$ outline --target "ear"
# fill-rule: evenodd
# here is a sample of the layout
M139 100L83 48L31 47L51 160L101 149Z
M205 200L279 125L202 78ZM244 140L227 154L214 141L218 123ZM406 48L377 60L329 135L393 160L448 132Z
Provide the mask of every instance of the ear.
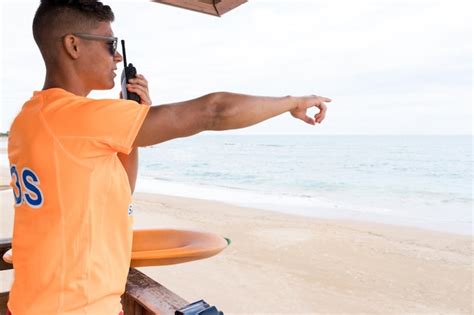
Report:
M80 39L75 36L70 34L65 36L64 37L62 42L65 50L68 55L73 59L78 59L80 55Z

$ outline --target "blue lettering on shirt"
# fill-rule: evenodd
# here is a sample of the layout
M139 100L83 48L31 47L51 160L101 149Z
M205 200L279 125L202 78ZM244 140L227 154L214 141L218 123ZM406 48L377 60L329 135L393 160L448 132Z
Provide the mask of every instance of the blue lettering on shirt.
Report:
M10 172L13 184L13 191L15 203L15 206L19 206L24 202L28 205L33 208L39 208L43 205L44 199L43 194L39 186L40 182L39 178L34 171L29 168L25 167L22 171L20 176L15 164L10 167Z
M34 208L38 208L42 206L43 202L43 198L42 193L38 186L40 182L38 177L32 170L28 168L24 168L22 172L22 179L25 190L24 194L24 198L27 204Z
M15 206L17 206L21 204L22 202L22 193L20 184L20 180L16 166L17 165L12 165L10 169L11 176L14 187L13 188L14 198L15 202Z

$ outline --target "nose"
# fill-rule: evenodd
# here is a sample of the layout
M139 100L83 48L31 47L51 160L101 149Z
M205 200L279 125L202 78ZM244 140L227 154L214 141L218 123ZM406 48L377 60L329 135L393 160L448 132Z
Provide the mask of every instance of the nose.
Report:
M117 51L116 50L114 57L114 62L118 63L123 61L123 58L121 54Z

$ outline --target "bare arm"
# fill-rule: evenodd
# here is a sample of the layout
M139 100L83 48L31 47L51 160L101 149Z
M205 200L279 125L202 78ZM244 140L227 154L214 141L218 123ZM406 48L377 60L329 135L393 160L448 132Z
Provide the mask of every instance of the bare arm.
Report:
M312 125L319 123L324 119L327 108L324 102L331 102L328 98L318 96L294 97L289 96L283 97L263 97L223 92L219 92L206 95L192 100L171 104L151 107L134 142L134 148L129 155L119 153L118 156L127 173L132 193L134 192L138 167L138 147L152 145L176 138L189 136L205 130L224 130L242 128L250 126L285 112L290 112L292 116ZM148 88L148 82L142 75L138 75L136 79L129 80L127 87L129 91L138 93L141 98L143 104L151 105ZM306 112L309 107L318 107L319 111L314 118L307 116Z
M138 148L133 148L133 149L129 155L127 155L122 153L118 153L117 155L125 170L127 174L130 186L131 192L133 195L135 187L137 178L138 166Z
M134 145L140 147L159 143L176 138L189 136L205 130L224 130L242 128L250 126L288 111L296 118L300 119L309 124L320 123L324 118L326 111L326 106L323 102L331 102L328 98L318 96L296 97L264 97L222 92L209 94L192 100L177 103L151 107L149 112L135 140ZM311 107L318 107L321 111L313 118L306 115L306 110Z

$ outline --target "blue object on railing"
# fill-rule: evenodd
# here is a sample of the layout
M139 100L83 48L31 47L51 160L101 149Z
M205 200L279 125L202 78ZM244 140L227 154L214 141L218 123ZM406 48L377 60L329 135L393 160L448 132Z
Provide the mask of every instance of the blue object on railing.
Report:
M218 310L215 306L211 306L206 302L204 300L200 300L195 302L194 302L178 310L176 310L175 315L224 315L224 313L223 312Z

